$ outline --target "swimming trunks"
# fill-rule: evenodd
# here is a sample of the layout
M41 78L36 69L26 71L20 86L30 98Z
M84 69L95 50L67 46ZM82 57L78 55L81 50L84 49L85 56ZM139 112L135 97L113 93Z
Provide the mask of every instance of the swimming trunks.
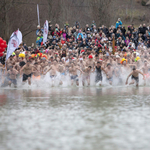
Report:
M95 81L96 83L100 81L102 81L102 75L98 73L96 75Z
M64 76L65 74L65 72L63 72L60 74Z
M52 78L52 79L56 77L56 75L51 75L50 78Z
M33 74L32 78L38 80L40 80L41 76L40 75L38 76L34 76Z
M72 75L71 78L71 80L79 81L78 76L79 75Z
M139 80L139 77L136 77L132 75L131 78L131 79L136 81L138 84Z
M9 82L10 80L12 84L13 83L15 85L17 85L17 80L16 79L12 79L8 78Z
M143 75L145 75L145 78L149 78L149 73Z
M90 79L90 75L83 75L82 81L84 81Z
M23 81L26 81L30 76L30 79L32 74L26 75L27 74L23 74Z

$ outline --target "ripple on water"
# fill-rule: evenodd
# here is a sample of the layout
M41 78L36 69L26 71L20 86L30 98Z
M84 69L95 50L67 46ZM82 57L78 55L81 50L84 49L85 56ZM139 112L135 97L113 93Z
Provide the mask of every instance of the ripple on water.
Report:
M150 97L147 91L150 87L136 89L128 88L120 89L106 88L98 89L94 88L68 89L61 89L41 90L3 90L2 93L7 95L6 103L0 106L0 149L8 149L15 150L19 149L24 150L48 150L46 149L57 150L97 150L101 149L104 150L150 150L150 144L149 142L150 138Z

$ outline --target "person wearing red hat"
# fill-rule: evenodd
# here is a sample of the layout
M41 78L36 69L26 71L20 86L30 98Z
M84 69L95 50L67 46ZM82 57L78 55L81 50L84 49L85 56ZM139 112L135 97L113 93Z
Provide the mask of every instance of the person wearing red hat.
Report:
M93 56L91 55L88 56L89 60L88 58L86 62L86 67L91 66L93 69L95 65L94 59L93 61Z

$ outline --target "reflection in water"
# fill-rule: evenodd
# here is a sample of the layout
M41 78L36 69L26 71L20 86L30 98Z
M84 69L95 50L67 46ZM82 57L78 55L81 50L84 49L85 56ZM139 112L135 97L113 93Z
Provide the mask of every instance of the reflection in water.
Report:
M107 150L150 150L150 145L149 141L150 139L150 98L149 93L150 87L141 87L137 88L133 87L109 87L97 88L93 87L65 88L60 88L41 89L40 88L34 89L1 89L0 94L0 149L23 150L49 150L47 149L56 150L100 150L98 149Z

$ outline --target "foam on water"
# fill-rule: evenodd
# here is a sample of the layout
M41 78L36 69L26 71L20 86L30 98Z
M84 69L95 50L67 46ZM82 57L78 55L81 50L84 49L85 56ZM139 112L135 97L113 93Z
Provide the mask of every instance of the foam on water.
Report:
M22 78L17 79L17 88L25 89L28 88L44 88L59 87L63 87L61 88L68 87L72 87L71 84L70 76L69 75L61 76L60 73L57 73L57 77L56 75L55 79L50 78L50 76L48 72L45 76L41 76L41 80L31 79L31 85L28 85L28 83L22 83ZM122 76L121 74L122 83L120 83L118 78L114 76L113 77L113 82L112 86L121 86L123 87L127 85L125 85L126 79L127 77L130 72L125 70L122 70ZM91 73L90 78L90 85L91 87L95 86L99 86L100 82L96 83L95 82L95 73ZM106 76L107 75L103 74L102 86L110 86L108 80L107 82ZM144 85L144 81L142 76L140 74L139 76L139 80L140 78L139 85ZM79 79L79 86L77 87L82 87L82 75ZM146 83L148 85L150 85L150 83L148 79ZM11 89L8 86L3 88L7 89ZM61 80L63 83L64 84L60 85L59 84ZM87 86L87 82L85 80L85 86ZM76 87L76 84L75 81L73 86ZM129 83L131 79L129 77L128 83ZM13 85L10 87L13 88ZM2 84L2 79L1 82Z

